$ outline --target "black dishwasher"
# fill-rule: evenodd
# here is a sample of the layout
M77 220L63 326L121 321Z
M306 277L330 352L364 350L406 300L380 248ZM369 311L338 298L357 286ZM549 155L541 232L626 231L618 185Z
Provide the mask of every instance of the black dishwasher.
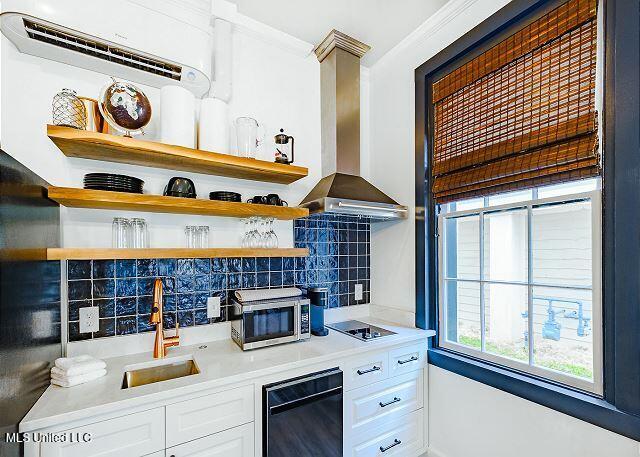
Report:
M335 368L263 386L263 457L304 457L308 456L329 457L342 457L343 423L343 372Z

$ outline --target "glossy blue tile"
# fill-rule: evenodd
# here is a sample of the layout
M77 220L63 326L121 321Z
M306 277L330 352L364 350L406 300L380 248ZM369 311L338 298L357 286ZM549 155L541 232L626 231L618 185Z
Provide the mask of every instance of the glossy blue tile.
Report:
M137 282L135 278L117 278L116 281L116 297L135 296L137 293Z
M209 276L207 275L204 275L200 276L195 276L194 279L194 291L209 291L210 289Z
M105 318L114 317L115 313L115 299L112 298L108 299L93 299L93 306L98 306L99 310L99 318Z
M227 287L227 275L225 274L212 274L210 277L210 284L211 290L216 291L225 290Z
M339 247L338 243L329 243L328 246L328 255L333 256L337 256L339 253Z
M206 293L197 293L195 294L194 295L194 308L198 309L207 307L207 300L210 294Z
M177 266L176 275L179 276L189 275L193 275L195 270L194 263L193 259L177 259Z
M215 259L211 259L212 264L211 265L212 273L225 273L228 271L227 264L227 259L225 258L213 258Z
M92 338L92 332L84 333L80 333L79 328L79 322L69 322L68 328L69 332L69 336L68 334L69 341L78 341L90 339Z
M122 317L116 317L116 335L124 335L133 334L137 333L137 321L136 316L126 316Z
M194 325L194 312L192 311L178 311L177 314L178 321L181 327L189 327Z
M159 276L171 276L175 275L177 267L177 263L176 259L158 259L157 263L158 273Z
M328 290L329 294L331 294L335 295L339 294L339 283L337 282L331 282L330 284L329 282Z
M71 281L68 281L68 300L83 300L92 298L92 288L90 280L75 280Z
M176 293L186 293L194 291L194 276L178 276L176 279Z
M338 270L336 269L329 269L328 271L327 269L328 279L326 279L330 282L334 282L338 281L339 277L338 276Z
M267 257L263 257L261 258L257 258L256 263L256 267L257 271L269 271L270 259Z
M71 260L68 261L67 272L68 278L69 280L80 279L91 279L91 261L85 261Z
M245 289L255 288L257 283L256 274L257 273L249 272L244 272L243 271L241 280L242 282L242 288Z
M240 258L229 258L227 259L227 263L228 271L231 273L238 273L242 271L242 259Z
M108 298L115 297L115 279L99 279L97 280L93 280L93 298Z
M177 306L176 303L177 302L176 295L172 294L168 295L163 296L163 310L166 311L175 311Z
M232 290L236 290L241 288L242 287L241 282L241 274L239 273L229 273L227 278L228 284L228 289Z
M316 285L318 282L318 270L307 270L307 284L311 286L312 285Z
M328 234L326 230L319 230L317 236L317 241L323 243L325 243L329 241L328 238Z
M295 267L295 261L293 257L286 257L282 259L283 266L283 270L293 270Z
M207 310L205 309L196 309L194 313L194 317L195 325L204 325L209 324L209 320L207 316Z
M177 310L192 310L194 307L194 294L177 294L176 297Z
M137 312L140 314L147 314L151 312L153 305L153 296L149 295L142 296L137 296ZM163 301L164 309L166 312L166 296L163 296Z
M105 337L110 337L115 335L115 318L111 317L109 318L99 319L99 331L94 333L94 338Z
M209 275L211 270L211 263L210 259L196 258L198 259L194 259L194 266L195 274L198 275Z
M153 293L153 289L155 278L151 277L145 278L137 278L137 295L150 295Z
M157 276L158 274L157 259L138 259L136 264L137 268L137 277L144 277Z
M305 270L306 268L306 257L299 257L295 258L295 270Z
M163 328L166 329L171 329L175 328L176 318L176 312L167 312L163 313Z
M256 265L257 263L256 258L252 257L244 257L246 258L242 258L242 271L245 272L255 272L256 270Z
M270 258L270 271L281 271L283 268L282 262L282 258L278 257L274 257Z
M116 260L116 277L121 278L132 277L136 276L136 260Z
M269 287L269 273L267 272L258 272L256 276L256 281L257 287L262 288Z
M117 298L115 305L115 312L116 316L136 315L137 311L137 297L126 297L124 298Z
M77 301L68 301L68 321L79 321L79 309L81 308L94 306L93 305L91 300L81 300Z
M269 283L270 287L278 287L282 286L282 272L280 271L275 271L277 272L272 271L271 273L270 271L270 278Z
M329 308L336 308L340 306L339 301L339 299L337 295L329 295Z
M93 260L93 278L113 278L115 275L115 260Z
M137 317L137 332L140 333L154 331L157 325L149 323L150 318L150 314L139 314Z
M282 285L285 286L293 286L295 282L294 273L294 272L289 270L285 270L282 275Z
M296 270L295 273L295 284L298 285L306 285L307 279L306 275L306 271L302 270Z
M173 277L163 277L162 279L163 289L163 293L168 294L174 293L175 291L175 278Z
M220 298L221 304L222 305L226 305L228 301L228 295L226 291L223 291L219 292L213 292L212 291L211 296L215 296Z

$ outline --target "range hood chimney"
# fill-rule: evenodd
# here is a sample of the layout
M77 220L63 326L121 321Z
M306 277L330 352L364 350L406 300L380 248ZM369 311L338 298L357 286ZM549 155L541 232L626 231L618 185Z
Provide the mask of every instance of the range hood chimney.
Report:
M360 58L370 49L367 45L333 29L314 51L320 63L321 71L321 127L322 149L321 156L323 177L299 205L308 208L312 214L320 212L355 215L370 217L372 221L407 218L407 207L399 204L360 176Z

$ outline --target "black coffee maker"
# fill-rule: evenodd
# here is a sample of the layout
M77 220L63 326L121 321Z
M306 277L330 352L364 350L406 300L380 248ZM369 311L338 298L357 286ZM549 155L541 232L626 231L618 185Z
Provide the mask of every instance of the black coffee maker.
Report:
M311 307L311 334L317 336L324 336L328 335L328 330L324 325L324 311L328 304L328 288L309 288L307 291L307 298L309 298Z

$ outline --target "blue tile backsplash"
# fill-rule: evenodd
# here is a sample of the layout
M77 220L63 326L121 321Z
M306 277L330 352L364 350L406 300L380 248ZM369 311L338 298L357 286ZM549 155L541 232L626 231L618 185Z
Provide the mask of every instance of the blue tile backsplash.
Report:
M202 259L160 259L67 261L68 291L68 334L71 341L152 331L153 327L148 323L152 300L153 281L159 276L163 281L164 301L164 328L175 328L176 320L183 327L226 321L229 315L230 296L235 289L321 286L328 288L328 307L337 307L370 302L370 225L367 219L347 216L316 215L294 221L294 237L295 247L309 248L309 258L224 258ZM79 307L99 306L99 331L91 333L79 333ZM221 318L207 319L206 301L209 296L221 296ZM363 284L364 295L362 300L356 302L354 290L357 283Z

